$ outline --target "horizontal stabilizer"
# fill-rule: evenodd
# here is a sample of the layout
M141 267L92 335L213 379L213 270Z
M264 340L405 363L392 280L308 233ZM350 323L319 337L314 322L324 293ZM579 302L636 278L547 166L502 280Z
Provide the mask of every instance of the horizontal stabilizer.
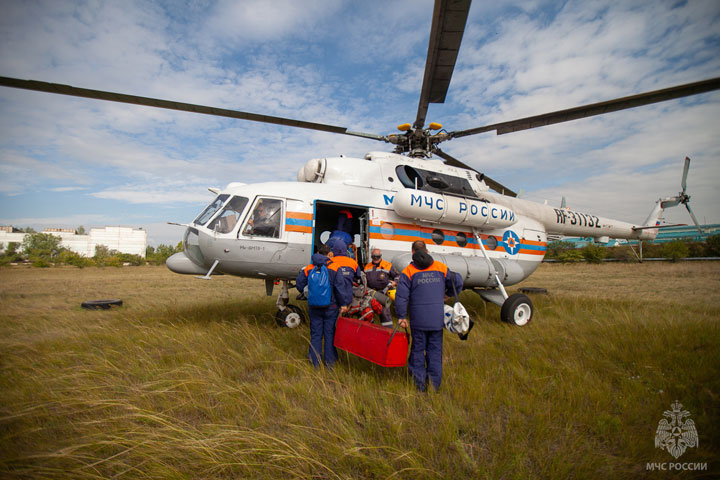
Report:
M658 229L674 227L687 226L687 224L663 224L665 225L645 226L638 227L634 227L631 229L636 231L639 230L654 229Z

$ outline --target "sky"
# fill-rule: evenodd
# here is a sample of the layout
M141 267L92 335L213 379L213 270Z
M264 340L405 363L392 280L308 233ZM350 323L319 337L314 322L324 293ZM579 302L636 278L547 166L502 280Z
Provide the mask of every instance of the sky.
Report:
M396 132L396 125L415 121L433 12L431 0L340 0L36 1L0 0L0 75L159 98L330 124L382 135ZM309 159L343 155L362 158L367 151L390 151L390 144L329 133L0 87L0 224L34 228L121 225L147 229L149 245L178 243L184 230L167 222L190 222L213 198L207 187L223 187L231 182L295 181L297 170ZM451 132L720 76L720 1L487 1L474 1L445 104L430 104L426 122L438 122ZM443 150L521 194L523 198L559 206L563 195L571 209L640 224L658 198L678 194L685 156L692 160L687 182L692 208L701 223L720 223L720 91L502 136L492 132L444 142ZM667 210L667 223L692 223L683 207Z

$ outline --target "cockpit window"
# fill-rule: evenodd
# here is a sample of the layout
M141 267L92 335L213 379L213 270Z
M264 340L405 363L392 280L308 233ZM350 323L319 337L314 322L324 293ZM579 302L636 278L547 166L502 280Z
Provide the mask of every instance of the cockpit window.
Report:
M282 201L277 199L260 198L257 202L254 209L243 230L244 235L279 238L282 213Z
M194 221L194 223L201 226L208 222L212 217L222 206L229 197L229 194L222 194L217 197Z
M446 174L442 173L429 171L407 165L400 165L396 167L396 174L401 183L407 188L416 188L421 190L439 193L447 193L471 197L477 197L471 185L466 178Z
M410 166L406 165L400 165L396 167L396 173L401 183L407 188L415 188L422 189L423 185L422 177L416 169Z
M248 202L248 199L244 197L234 196L226 205L222 211L208 226L208 228L218 233L230 233L238 223L245 208Z

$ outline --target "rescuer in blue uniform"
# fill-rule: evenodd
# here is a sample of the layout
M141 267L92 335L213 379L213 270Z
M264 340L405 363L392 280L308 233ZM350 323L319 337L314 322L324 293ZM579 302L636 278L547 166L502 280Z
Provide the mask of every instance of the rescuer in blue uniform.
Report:
M349 283L351 291L352 289L352 282L357 281L361 279L361 271L357 262L353 258L349 256L348 247L346 243L339 239L331 244L332 258L333 262L338 273L341 274L346 284ZM329 241L327 245L331 245Z
M328 257L330 247L323 244L312 258L312 263L300 271L296 279L296 288L302 293L308 284L308 276L311 270L324 264L327 268L332 289L332 297L331 304L326 307L309 307L310 325L310 344L308 356L316 368L320 365L320 352L323 352L323 363L330 368L338 359L337 352L334 346L335 325L339 313L344 314L352 300L352 273L347 272L348 268L343 266L343 262L337 262Z
M391 284L395 286L396 278L400 275L391 263L382 259L382 251L378 248L373 248L371 254L371 261L364 268L368 288L384 293L386 288ZM389 307L383 306L382 312L380 316L381 320L381 325L386 327L393 328L393 323Z
M341 242L345 245L346 250L343 254L351 258L355 258L353 250L348 250L353 241L352 230L352 223L353 219L352 214L349 210L341 210L339 213L337 223L337 228L333 231L331 233L327 243L335 253L335 245Z
M442 377L442 350L444 319L444 303L446 292L453 292L453 278L458 294L462 288L460 276L452 274L444 263L435 260L428 254L424 241L417 241L412 244L413 262L405 268L399 277L395 300L395 309L398 316L400 326L406 328L409 322L412 338L408 366L419 391L427 391L428 378L436 390L439 389Z

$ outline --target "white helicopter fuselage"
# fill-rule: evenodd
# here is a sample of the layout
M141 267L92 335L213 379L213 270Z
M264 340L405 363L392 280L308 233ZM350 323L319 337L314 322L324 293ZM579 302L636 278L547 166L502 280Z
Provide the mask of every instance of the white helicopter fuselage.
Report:
M466 288L489 288L517 283L528 277L539 265L545 254L548 234L641 239L655 237L656 229L634 230L632 224L540 204L491 192L476 172L446 165L438 160L418 159L391 153L371 152L364 159L341 157L310 160L298 173L298 182L276 182L252 184L230 183L218 197L186 230L183 251L168 259L167 265L173 272L191 274L221 273L246 277L291 280L307 264L320 243L324 243L336 228L338 215L345 215L351 225L360 264L368 262L371 248L381 248L384 257L400 271L411 261L410 246L414 240L424 240L431 254L463 277ZM256 211L261 204L274 210L272 228L259 232L252 229Z

